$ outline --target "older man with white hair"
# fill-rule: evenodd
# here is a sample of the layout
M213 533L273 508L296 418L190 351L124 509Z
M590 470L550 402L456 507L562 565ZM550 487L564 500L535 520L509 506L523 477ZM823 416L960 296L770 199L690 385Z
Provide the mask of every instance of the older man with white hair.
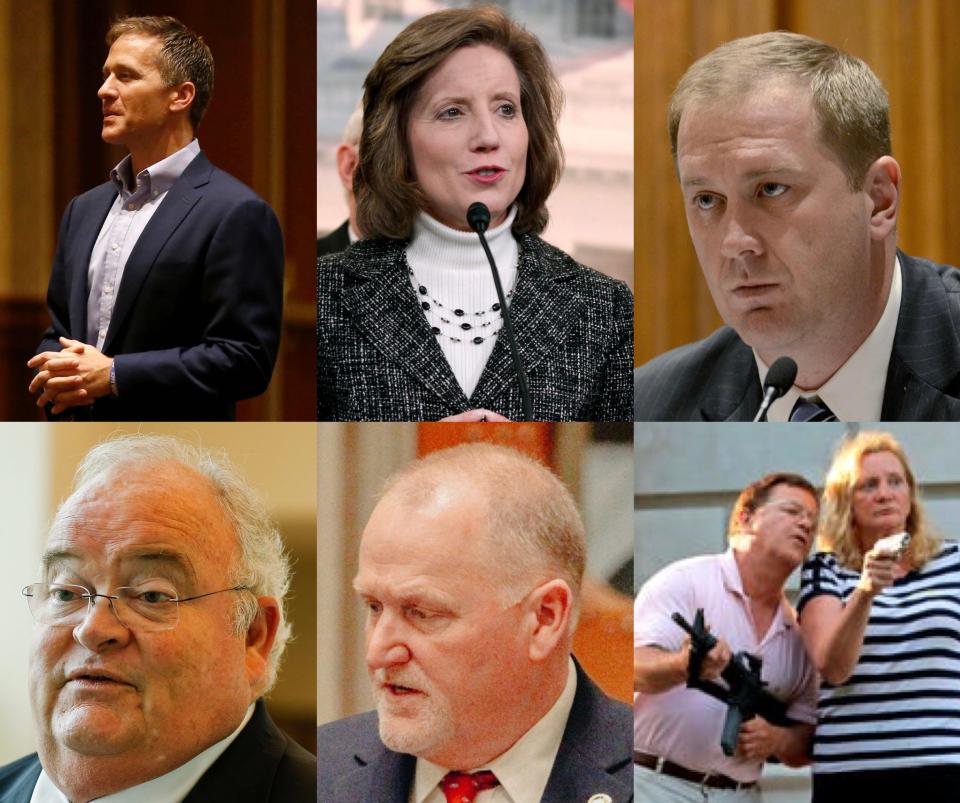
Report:
M325 726L317 733L320 764L318 799L350 803L559 803L567 801L622 803L632 800L630 714L629 707L606 698L571 657L585 555L583 525L569 491L547 468L511 449L485 444L470 444L434 453L391 478L363 533L354 588L367 609L366 660L378 710Z
M315 758L280 731L268 716L262 699L272 685L290 630L283 607L291 573L280 536L255 494L226 461L176 439L156 436L132 436L104 442L89 452L77 470L73 491L56 514L43 555L39 581L22 589L36 624L30 659L30 696L39 737L38 753L0 769L0 800L4 803L137 803L197 803L201 801L314 801Z

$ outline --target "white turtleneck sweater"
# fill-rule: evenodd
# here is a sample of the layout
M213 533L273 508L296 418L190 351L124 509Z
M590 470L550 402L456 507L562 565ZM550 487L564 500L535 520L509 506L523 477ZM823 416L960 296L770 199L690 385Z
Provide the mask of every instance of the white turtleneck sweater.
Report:
M476 233L455 230L440 223L422 211L414 224L413 234L406 248L407 263L414 274L409 278L419 302L430 304L424 314L430 326L440 329L437 339L454 375L468 398L472 396L485 365L499 337L492 334L501 330L503 323L500 313L491 309L498 300L491 270ZM519 248L510 229L517 213L514 205L503 223L485 233L486 238L497 265L504 293L511 293L516 283ZM480 344L473 343L476 337L485 338ZM465 311L461 317L454 314L456 309ZM470 330L461 329L462 324L470 324ZM427 295L420 292L421 286L427 289Z

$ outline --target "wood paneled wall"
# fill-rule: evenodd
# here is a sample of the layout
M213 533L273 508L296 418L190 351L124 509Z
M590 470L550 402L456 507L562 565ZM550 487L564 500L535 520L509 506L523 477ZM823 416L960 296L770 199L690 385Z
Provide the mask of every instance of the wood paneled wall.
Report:
M890 96L894 156L904 170L898 244L909 253L960 266L960 228L950 194L960 179L960 102L960 5L954 0L657 0L636 0L635 98L635 157L637 166L635 188L635 356L638 365L671 348L705 337L722 323L703 280L689 237L666 128L666 108L673 88L689 64L718 45L733 38L776 29L787 29L819 38L865 60L883 82Z

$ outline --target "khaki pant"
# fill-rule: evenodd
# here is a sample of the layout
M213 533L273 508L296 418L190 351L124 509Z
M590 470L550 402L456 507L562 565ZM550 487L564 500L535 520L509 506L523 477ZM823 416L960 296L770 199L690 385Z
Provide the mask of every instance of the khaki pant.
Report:
M647 768L634 765L634 803L763 803L763 796L758 785L741 791L714 789L659 773Z

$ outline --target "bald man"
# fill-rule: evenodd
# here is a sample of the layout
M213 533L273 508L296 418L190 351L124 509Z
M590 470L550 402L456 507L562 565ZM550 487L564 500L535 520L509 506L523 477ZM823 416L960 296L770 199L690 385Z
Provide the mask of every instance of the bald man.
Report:
M363 533L354 588L367 610L365 659L378 709L318 729L319 798L345 803L474 801L481 803L588 800L619 803L632 800L630 709L605 697L571 656L585 556L583 525L568 489L545 467L509 448L474 443L439 452L412 464L390 480Z

